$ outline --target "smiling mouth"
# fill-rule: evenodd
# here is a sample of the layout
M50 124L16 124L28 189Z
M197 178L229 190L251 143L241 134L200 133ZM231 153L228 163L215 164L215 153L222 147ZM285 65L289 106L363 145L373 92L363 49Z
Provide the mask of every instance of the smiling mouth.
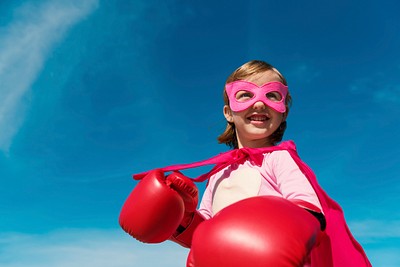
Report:
M269 117L265 115L250 115L252 116L248 117L248 120L253 121L259 122L263 122L269 120Z

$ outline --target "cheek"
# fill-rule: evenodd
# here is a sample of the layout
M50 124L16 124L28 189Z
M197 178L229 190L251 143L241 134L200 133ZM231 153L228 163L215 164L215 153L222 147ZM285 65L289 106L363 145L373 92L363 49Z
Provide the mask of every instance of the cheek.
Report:
M246 116L245 116L244 112L232 112L232 118L234 122L241 122L246 120Z
M280 122L284 121L285 117L284 113L281 113L272 109L270 109L270 112L272 116L274 121L278 121Z

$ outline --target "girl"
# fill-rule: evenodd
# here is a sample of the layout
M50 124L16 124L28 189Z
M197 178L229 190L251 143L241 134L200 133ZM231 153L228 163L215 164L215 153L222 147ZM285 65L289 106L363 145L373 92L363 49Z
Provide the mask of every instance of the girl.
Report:
M288 91L287 82L280 72L268 63L261 61L250 61L240 67L228 77L224 92L224 103L223 112L227 122L226 130L218 138L218 142L226 144L235 149L247 148L262 148L274 146L281 141L286 128L286 121L291 102L291 97ZM262 165L258 166L247 160L240 164L233 164L211 176L202 200L199 211L206 219L210 219L217 213L226 207L243 199L263 195L282 197L293 202L304 208L308 207L321 223L321 229L325 228L325 219L322 212L322 208L317 196L310 183L286 150L281 150L265 154ZM308 266L308 260L305 266Z
M291 103L291 98L285 78L277 69L263 61L254 60L246 63L233 72L227 79L224 90L224 102L223 113L227 122L226 130L218 137L218 142L227 144L232 150L207 160L190 164L172 166L156 170L152 172L135 175L136 179L143 179L132 192L121 211L120 222L123 229L142 242L155 243L170 239L186 247L191 247L187 266L220 266L262 266L367 267L371 266L362 248L352 236L344 219L343 213L339 205L327 196L318 183L313 172L299 157L292 141L281 142L286 128L286 121ZM195 181L209 180L198 211L197 209L197 189L191 180L177 171L164 178L164 172L201 166L206 164L217 164L210 172L199 177ZM278 246L283 239L289 240L284 246L284 255L279 248L268 255L271 247ZM245 241L240 237L243 232L245 236L256 236ZM263 248L254 249L255 244ZM294 235L287 232L294 229ZM210 251L217 256L210 257ZM300 243L300 249L294 248Z
M289 93L286 81L279 71L269 64L262 61L250 61L237 69L227 79L224 94L224 103L223 112L227 122L226 130L218 137L219 143L224 143L235 149L246 147L253 148L271 147L281 141L286 128L286 120L291 102L291 97ZM242 199L258 195L270 195L282 197L290 200L303 201L313 205L321 212L322 208L317 196L308 180L298 167L287 151L283 150L265 154L262 166L253 165L250 161L245 161L242 165L234 164L223 171L211 176L199 210L206 218L210 218L223 208Z

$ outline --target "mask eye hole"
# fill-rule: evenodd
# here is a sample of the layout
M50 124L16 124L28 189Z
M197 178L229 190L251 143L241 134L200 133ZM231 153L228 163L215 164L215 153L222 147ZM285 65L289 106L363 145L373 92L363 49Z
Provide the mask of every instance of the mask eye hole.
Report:
M236 100L238 100L240 102L244 102L249 100L253 98L254 96L254 94L252 92L244 90L241 90L237 92L235 96Z
M278 102L282 100L282 96L279 92L275 91L271 92L270 92L266 94L267 99L268 99L274 102Z

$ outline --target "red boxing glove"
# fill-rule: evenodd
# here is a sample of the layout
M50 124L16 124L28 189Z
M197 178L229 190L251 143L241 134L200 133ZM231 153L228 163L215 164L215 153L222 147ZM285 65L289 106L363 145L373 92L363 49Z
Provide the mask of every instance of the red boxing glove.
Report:
M302 266L315 243L320 230L319 222L313 215L283 198L268 196L259 196L242 200L223 209L212 218L201 224L194 233L191 251L186 266L201 267L241 267L245 266L260 267L270 266L279 267L297 267Z
M124 204L120 213L119 222L122 228L129 234L140 241L148 243L159 243L168 239L176 230L183 218L184 214L184 203L182 197L174 190L169 187L166 183L164 173L160 170L155 170L150 172L138 183L129 196Z
M131 193L124 204L121 211L119 221L122 228L129 234L140 241L148 243L159 243L164 241L176 234L177 229L181 228L185 229L193 220L193 215L198 203L198 191L192 180L179 173L173 173L165 178L164 173L160 170L154 170L146 175L137 185ZM190 234L190 240L183 243L190 245L191 239ZM179 244L179 240L171 239Z

